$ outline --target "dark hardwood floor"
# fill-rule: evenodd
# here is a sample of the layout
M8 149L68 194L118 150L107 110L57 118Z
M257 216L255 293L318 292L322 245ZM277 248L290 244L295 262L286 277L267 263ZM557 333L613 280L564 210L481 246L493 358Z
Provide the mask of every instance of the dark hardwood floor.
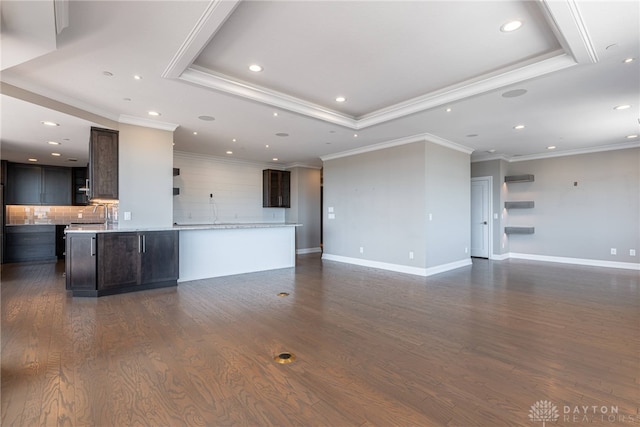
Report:
M96 298L72 298L65 292L62 263L7 264L2 266L2 339L1 426L183 426L527 426L558 425L607 426L640 425L640 272L514 260L500 261L474 260L473 266L425 278L319 260L315 254L298 257L297 268L184 283L175 288ZM533 405L549 400L558 410L534 419ZM274 357L282 352L293 352L297 358L290 364L275 364Z

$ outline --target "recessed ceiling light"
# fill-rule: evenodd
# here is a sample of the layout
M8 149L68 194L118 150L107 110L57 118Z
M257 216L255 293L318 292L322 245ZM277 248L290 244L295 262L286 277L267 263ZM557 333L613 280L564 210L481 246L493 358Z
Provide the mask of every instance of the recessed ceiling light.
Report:
M152 116L160 116L161 114L161 113L154 111L149 111L148 114Z
M197 118L204 121L214 121L215 119L214 117L205 115L202 115Z
M354 138L357 138L358 136L357 132L356 134L353 135Z
M278 112L274 112L273 115L275 117L279 116L278 115Z
M108 71L103 71L103 73L102 73L104 76L111 77L113 76L113 73Z
M31 162L36 162L39 160L35 158L28 158L28 161Z
M57 157L61 156L61 154L59 153L54 152L52 153L51 154L51 155Z
M134 75L133 78L137 80L141 80L142 78L142 76L138 75Z
M519 97L527 93L527 89L515 89L503 93L501 96L507 98Z
M557 148L558 147L551 145L553 146L548 146L547 149L549 150L553 150Z
M288 137L289 135L288 133L280 132L278 133L277 133L274 135L281 137Z
M275 161L278 161L278 158L274 158L271 160Z
M60 145L60 143L55 141L48 141L48 144L51 145Z
M629 57L631 58L625 58L623 61L623 63L631 63L635 61L635 58Z
M48 121L41 121L42 124L48 126L60 126L59 124L54 122Z
M446 111L447 112L451 112L452 110L452 108L446 108L445 112Z
M523 22L518 20L513 20L515 21L510 21L506 23L501 26L500 31L505 32L511 32L516 30L520 28L523 24Z
M493 149L491 149L486 151L489 153L493 153L497 150Z
M123 101L129 102L133 99L126 97L122 99L124 100Z
M476 137L479 135L477 134L468 134L465 136L470 138L474 137Z
M625 104L623 105L619 105L615 107L614 106L614 110L623 110L628 109L632 106L631 105Z
M263 67L257 64L253 64L249 66L249 70L253 72L259 72L263 71Z
M638 138L638 135L637 134L634 134L626 136L626 139L633 139Z
M232 142L236 142L237 140L238 139L234 138L233 137Z
M525 125L520 124L522 125L517 125L512 128L516 130L521 130L525 128Z
M339 96L335 98L335 101L341 103L341 102L345 102L346 100L347 99L343 96Z
M226 151L226 154L230 155L234 153L231 151Z
M76 162L79 160L76 158L68 158L67 161L72 162Z
M195 131L194 130L193 135L198 135L198 133L199 132Z
M267 143L267 145L265 145L265 148L269 148L270 147Z

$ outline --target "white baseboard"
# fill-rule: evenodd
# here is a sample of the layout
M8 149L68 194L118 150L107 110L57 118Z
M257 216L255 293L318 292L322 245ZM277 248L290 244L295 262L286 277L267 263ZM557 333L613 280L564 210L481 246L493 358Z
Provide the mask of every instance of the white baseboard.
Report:
M492 260L496 260L500 261L505 260L510 258L509 253L505 253L507 254L491 254L490 259Z
M388 263L357 258L347 257L325 253L321 256L323 260L328 260L368 267L415 275L426 277L432 275L458 268L470 265L472 263L470 258L450 263L428 268L413 267L404 265Z
M318 253L322 252L322 249L319 247L315 247L317 248L309 248L297 249L296 252L297 255L314 253Z
M508 253L509 258L530 260L560 263L581 265L612 268L636 270L640 270L640 263L636 263L618 262L602 260L586 259L563 257L561 257L529 254L517 253Z

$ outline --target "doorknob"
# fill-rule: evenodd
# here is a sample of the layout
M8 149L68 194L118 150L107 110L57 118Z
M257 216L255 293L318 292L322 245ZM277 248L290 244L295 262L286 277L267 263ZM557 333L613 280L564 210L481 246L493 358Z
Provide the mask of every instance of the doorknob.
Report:
M488 224L487 221L483 221L483 224L486 225Z

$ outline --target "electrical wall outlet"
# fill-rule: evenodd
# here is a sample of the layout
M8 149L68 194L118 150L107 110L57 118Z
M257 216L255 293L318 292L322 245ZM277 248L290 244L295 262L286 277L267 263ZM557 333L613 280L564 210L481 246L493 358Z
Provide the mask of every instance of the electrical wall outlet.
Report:
M359 251L361 254L364 253L364 249L365 248L361 247L360 246Z
M409 259L414 259L414 253L415 252L411 251L409 253Z
M629 254L631 256L636 256L636 250L634 249L630 249Z
M611 248L611 252L610 250L611 255L617 255L617 249L615 248Z
M83 214L82 212L78 212L77 217L77 218L81 219L83 218Z

